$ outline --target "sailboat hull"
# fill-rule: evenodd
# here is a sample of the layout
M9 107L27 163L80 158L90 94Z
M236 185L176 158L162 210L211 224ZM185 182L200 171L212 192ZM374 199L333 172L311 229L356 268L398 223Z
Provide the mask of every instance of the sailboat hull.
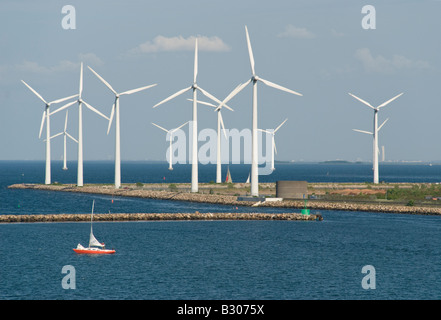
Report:
M75 248L74 251L79 254L114 254L116 251L112 249L107 249L91 248L87 248L79 249Z

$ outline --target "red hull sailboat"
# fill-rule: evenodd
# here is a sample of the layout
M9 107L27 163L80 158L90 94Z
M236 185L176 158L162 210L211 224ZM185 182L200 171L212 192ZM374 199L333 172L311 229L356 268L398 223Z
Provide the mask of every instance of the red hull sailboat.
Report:
M94 201L93 201L91 217L91 229L90 233L89 246L85 247L80 244L77 245L77 248L72 249L77 253L82 254L114 254L116 251L113 249L105 249L105 244L98 241L93 234L93 229L92 227L93 219Z

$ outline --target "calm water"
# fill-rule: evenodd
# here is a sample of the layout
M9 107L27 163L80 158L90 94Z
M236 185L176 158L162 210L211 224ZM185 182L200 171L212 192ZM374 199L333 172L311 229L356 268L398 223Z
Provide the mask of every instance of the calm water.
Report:
M76 255L72 249L80 242L86 245L90 228L89 223L0 224L0 299L441 299L441 221L439 217L354 212L320 211L324 218L322 222L260 221L98 222L94 224L94 234L110 248L116 248L117 254L110 256L96 256ZM7 185L19 182L43 182L45 165L41 162L0 162L0 214L90 212L92 198L96 201L95 212L155 212L230 211L236 208L191 203L119 198L112 202L110 197L81 194L71 194L5 189ZM369 165L286 164L278 166L272 176L262 176L261 181L289 180L369 182L372 172ZM123 182L161 182L165 176L167 182L183 182L190 177L189 167L177 166L171 174L165 164L125 163L123 167ZM405 165L390 165L381 167L381 181L441 181L441 166ZM85 182L112 183L112 163L85 163ZM62 267L72 265L76 271L76 290L62 289ZM361 272L364 265L372 265L376 272L376 289L364 290L361 283L366 274ZM72 163L67 173L57 169L53 164L53 181L75 182L75 169ZM246 180L248 168L244 166L229 166L234 181ZM215 167L201 167L200 174L202 183L214 180Z

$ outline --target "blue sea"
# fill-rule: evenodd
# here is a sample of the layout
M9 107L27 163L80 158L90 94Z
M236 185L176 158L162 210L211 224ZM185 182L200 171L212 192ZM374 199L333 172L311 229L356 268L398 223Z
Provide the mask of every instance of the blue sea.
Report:
M78 243L87 244L91 223L32 223L0 224L0 300L80 300L84 299L125 300L263 300L330 299L334 300L359 299L441 299L441 217L320 210L324 220L320 222L278 221L190 221L94 222L94 235L109 248L116 248L116 254L99 256L78 255L72 250ZM44 183L44 162L18 161L0 161L0 214L28 214L89 213L95 199L95 213L120 212L232 212L237 211L286 212L286 209L271 209L223 206L185 202L129 198L117 198L101 195L6 189L8 185L16 183ZM305 180L309 182L370 182L373 178L371 164L280 163L271 175L259 177L261 182L274 182L278 180ZM189 182L191 175L190 165L178 165L170 172L166 163L122 162L122 182L167 183ZM441 182L441 164L382 164L380 168L380 180L388 182ZM113 162L84 162L84 183L113 183ZM62 163L54 161L52 165L52 182L76 183L76 164L68 163L69 170L61 171ZM249 165L229 165L233 182L244 182L248 177ZM215 165L200 165L199 170L200 183L215 180ZM71 289L64 286L67 276ZM62 272L66 266L75 272Z

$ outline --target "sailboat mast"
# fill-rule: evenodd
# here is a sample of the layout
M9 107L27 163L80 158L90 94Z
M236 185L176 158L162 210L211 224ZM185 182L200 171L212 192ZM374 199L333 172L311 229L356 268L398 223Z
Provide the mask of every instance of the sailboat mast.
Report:
M92 237L93 233L93 229L92 225L93 219L94 203L94 199L93 201L92 207L91 220L91 228L89 242L89 247L91 246L91 242L90 240Z

